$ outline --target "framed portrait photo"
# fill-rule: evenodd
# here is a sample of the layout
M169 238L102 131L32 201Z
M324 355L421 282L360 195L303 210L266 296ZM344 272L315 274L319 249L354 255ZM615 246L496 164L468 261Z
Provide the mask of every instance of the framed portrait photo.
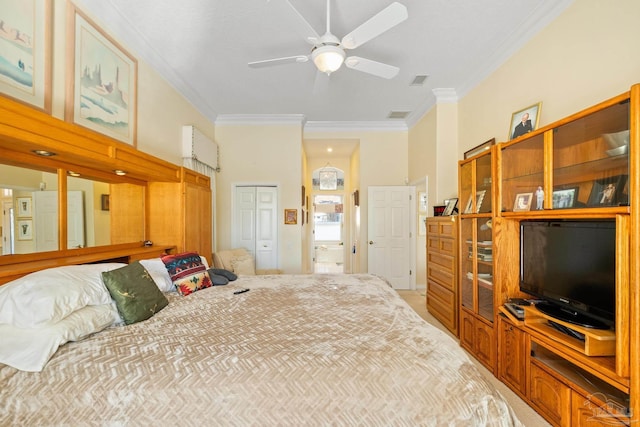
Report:
M539 120L541 109L541 102L537 103L517 111L512 114L508 139L514 139L532 131L538 128Z
M65 107L65 120L88 128L128 144L136 146L137 121L137 60L105 33L69 1L68 6L68 45L67 59L70 76L67 80Z
M515 199L513 211L515 212L524 211L529 211L531 207L532 197L533 199L533 193L532 192L528 193L521 193L517 194Z
M0 36L0 92L18 101L28 104L51 114L51 97L52 5L52 0L3 0L0 4L2 14Z

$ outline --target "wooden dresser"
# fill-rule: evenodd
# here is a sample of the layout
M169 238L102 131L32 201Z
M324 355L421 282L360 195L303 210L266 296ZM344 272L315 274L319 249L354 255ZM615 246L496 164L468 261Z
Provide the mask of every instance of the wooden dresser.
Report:
M458 266L458 233L457 216L428 217L426 221L427 236L426 249L427 281L426 304L428 311L456 336L458 336Z

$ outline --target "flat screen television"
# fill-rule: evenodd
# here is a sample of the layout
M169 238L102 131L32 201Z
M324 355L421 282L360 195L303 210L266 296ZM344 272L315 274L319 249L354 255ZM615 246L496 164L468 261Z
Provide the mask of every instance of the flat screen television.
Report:
M541 300L535 307L552 317L585 327L599 329L613 329L615 325L615 283L616 271L615 252L616 230L614 220L529 220L520 222L520 290Z

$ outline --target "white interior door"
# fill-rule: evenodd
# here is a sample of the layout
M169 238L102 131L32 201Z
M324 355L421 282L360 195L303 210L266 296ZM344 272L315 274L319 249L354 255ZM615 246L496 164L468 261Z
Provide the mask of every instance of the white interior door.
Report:
M394 186L368 187L368 272L386 278L395 289L413 289L415 285L412 270L415 266L413 259L414 238L411 226L415 218L415 202L412 197L415 192L414 187Z
M36 243L36 252L58 250L58 195L57 191L40 191L33 193L33 213L35 220L35 226L34 230ZM84 208L83 193L80 191L69 191L67 197L67 234L68 238L67 243L67 248L79 248L85 246L84 213Z
M12 200L6 200L2 202L2 236L0 236L2 239L2 255L10 254L14 254L14 238L13 233L14 227L13 204Z
M277 187L237 186L235 192L235 207L232 238L234 248L244 247L255 257L256 269L277 269Z

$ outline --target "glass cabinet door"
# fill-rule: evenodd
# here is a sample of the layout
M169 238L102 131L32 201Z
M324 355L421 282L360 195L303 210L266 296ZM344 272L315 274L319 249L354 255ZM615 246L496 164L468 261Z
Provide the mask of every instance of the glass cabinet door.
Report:
M629 172L629 102L621 102L553 129L553 209L595 207L627 206L629 202L628 180Z
M491 192L492 184L492 156L488 154L480 157L476 160L476 201L475 213L491 213L492 209L492 190Z
M505 147L502 151L502 204L500 208L502 212L509 212L541 209L543 200L538 200L539 196L545 197L539 192L544 190L544 134L539 134L528 139Z
M463 219L461 222L460 236L461 248L460 259L461 263L460 278L461 287L460 290L460 298L462 306L471 311L475 311L474 297L475 270L474 255L473 250L474 246L473 241L473 232L475 221L474 219Z
M476 277L477 281L476 285L477 289L477 302L478 306L477 310L478 314L489 321L493 322L493 260L492 221L490 217L488 218L476 218L475 223L477 240L474 248L477 272Z

